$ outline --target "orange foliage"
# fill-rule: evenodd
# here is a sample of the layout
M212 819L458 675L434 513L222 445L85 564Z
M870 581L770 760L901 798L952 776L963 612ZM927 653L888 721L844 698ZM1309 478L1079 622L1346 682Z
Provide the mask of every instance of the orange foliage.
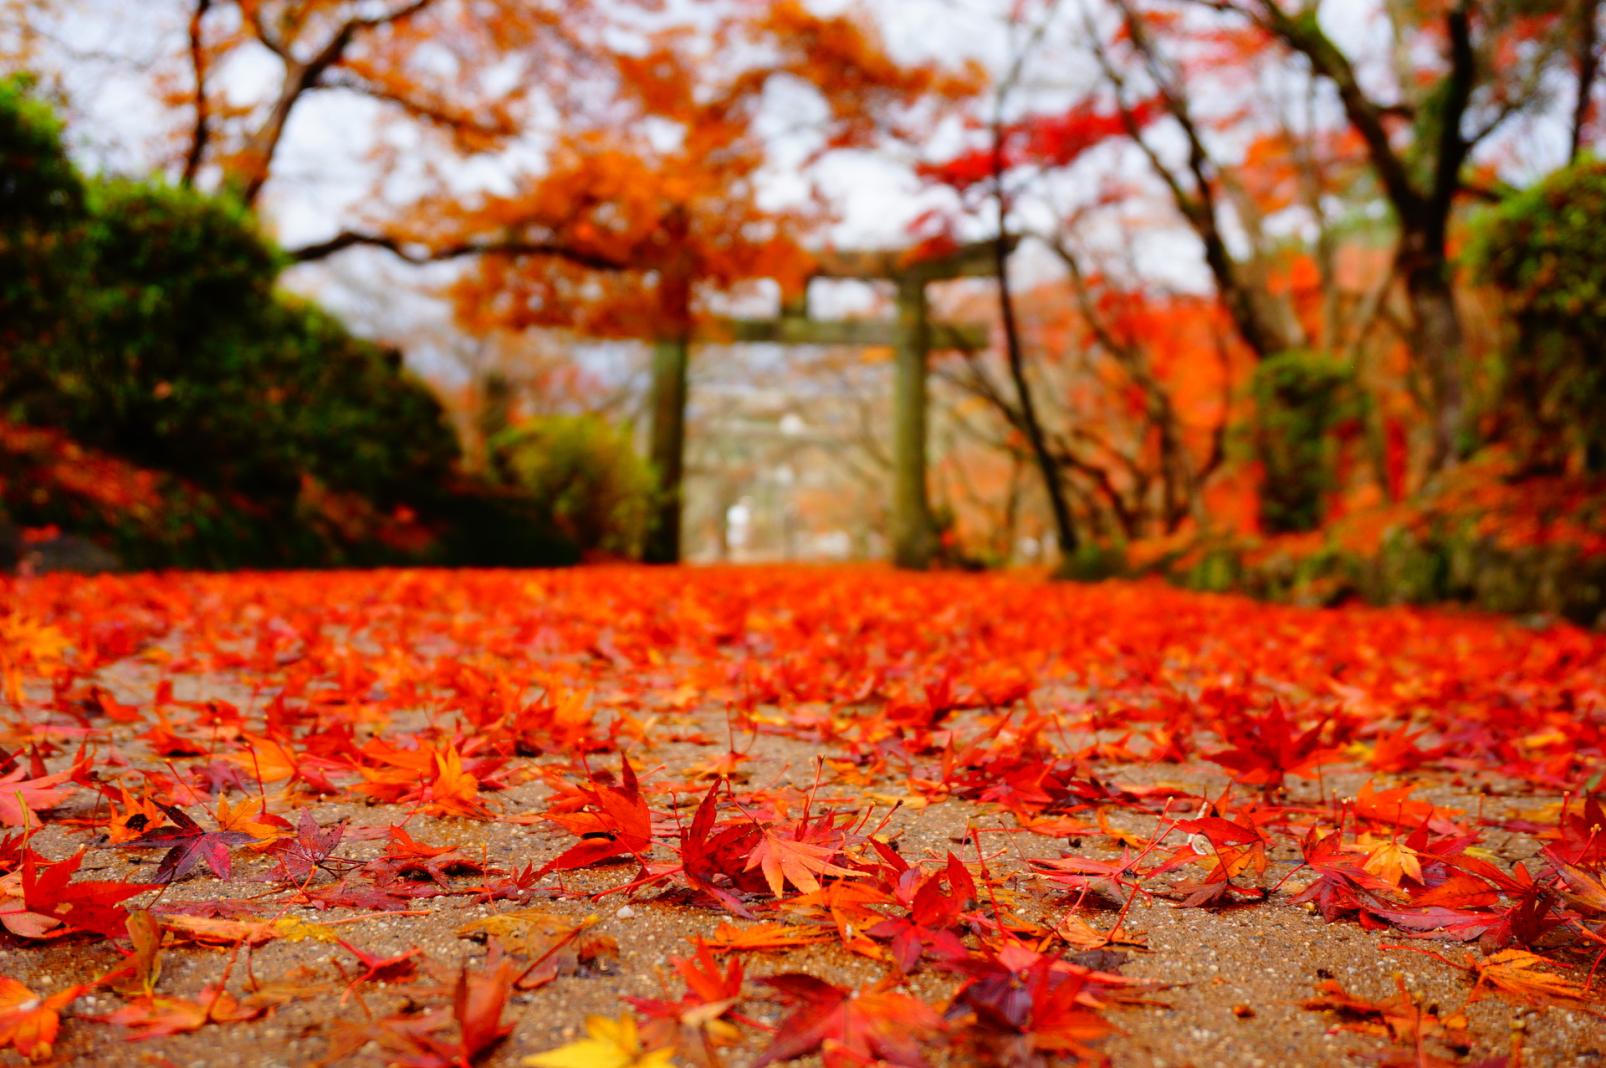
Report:
M646 898L699 934L676 966L686 993L628 1000L631 1055L657 1058L746 1039L768 1044L762 1062L809 1055L963 1060L1001 1044L1090 1057L1154 984L1122 975L1109 946L1144 947L1127 923L1135 900L1155 896L1184 908L1309 906L1327 921L1479 945L1478 953L1432 956L1465 973L1464 995L1589 1007L1606 897L1599 797L1606 639L1580 631L1400 610L1302 611L1142 584L1052 585L1011 576L905 575L869 569L606 569L562 573L422 572L42 578L0 584L0 660L21 672L0 727L20 754L0 759L0 776L27 789L31 834L0 841L0 892L17 962L62 951L62 940L129 940L135 952L91 983L115 1004L67 1023L75 1043L109 1024L142 1041L259 1019L282 1003L388 985L412 1007L398 1016L346 1021L365 1041L468 1064L505 1038L508 993L563 983L607 947L584 933L597 922L528 906L533 896ZM246 948L307 938L342 944L360 968L308 968L234 992L210 979L193 998L164 989L160 955ZM434 942L391 956L359 948L328 929L384 912L396 926L463 895L499 910L459 933L496 939L482 963L445 962ZM781 1032L754 1024L741 954L782 953L806 967L828 942L856 955L871 973L857 990L768 966L766 985L792 1007ZM47 996L0 976L0 1043L36 1060L47 1056L80 985ZM242 878L252 893L163 900L156 885L80 876L135 848L167 848L157 882ZM1409 1044L1440 1027L1402 1002L1367 1003L1330 984L1305 1007L1362 1021L1369 1032ZM927 856L897 844L907 821L961 802L975 831ZM781 782L737 751L817 753L811 784ZM1041 835L1061 848L1017 865L997 834ZM244 678L274 697L243 710L211 694ZM108 620L143 620L142 639L108 651L100 634ZM1510 796L1562 799L1508 810L1462 785L1474 777ZM68 807L63 776L108 802ZM348 911L323 924L284 914L291 906ZM75 829L95 835L65 860L48 859ZM1524 860L1509 867L1489 859L1516 837ZM687 749L702 749L724 768L707 777ZM104 699L103 683L131 689L129 704ZM1089 897L1108 897L1118 910L1083 912ZM953 982L905 985L922 973Z

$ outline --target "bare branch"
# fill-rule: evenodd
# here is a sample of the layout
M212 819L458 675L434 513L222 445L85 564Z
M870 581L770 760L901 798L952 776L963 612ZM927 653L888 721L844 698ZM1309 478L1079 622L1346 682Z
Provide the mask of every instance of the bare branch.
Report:
M190 143L181 174L181 183L186 186L192 185L202 163L210 134L209 109L206 91L206 55L203 36L203 23L213 0L196 0L188 26L189 51L195 86L194 117Z
M598 271L619 271L631 269L631 264L605 255L556 242L513 239L481 242L466 242L434 247L381 234L344 230L328 239L288 251L289 258L298 263L317 261L354 247L368 247L382 249L410 263L421 265L483 255L526 256L556 258Z

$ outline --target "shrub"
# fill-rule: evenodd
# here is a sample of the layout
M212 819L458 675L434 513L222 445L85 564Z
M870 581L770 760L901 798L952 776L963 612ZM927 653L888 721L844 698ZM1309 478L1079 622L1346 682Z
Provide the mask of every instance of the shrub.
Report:
M639 554L655 486L648 466L635 451L627 432L594 415L553 415L526 422L506 431L488 443L492 470L504 484L517 488L550 511L556 527L583 552L632 557Z
M1326 354L1299 351L1275 354L1257 365L1252 383L1255 411L1253 431L1255 451L1262 465L1261 525L1269 534L1313 530L1321 521L1323 500L1336 484L1334 445L1330 431L1354 414L1353 369L1346 363Z
M0 78L0 401L22 390L41 388L41 357L64 342L70 320L66 313L74 290L79 288L80 257L76 247L87 215L85 186L62 146L62 127L51 109L28 96L24 78Z
M1510 195L1480 218L1468 256L1478 277L1500 291L1513 317L1514 336L1505 353L1500 409L1502 432L1533 467L1560 469L1575 457L1589 470L1606 470L1606 375L1606 257L1600 256L1600 233L1606 225L1606 162L1590 159L1558 171L1528 189Z
M24 525L59 525L95 536L132 566L332 565L410 561L503 565L559 564L586 550L629 554L639 543L651 482L624 438L598 419L545 420L507 438L502 458L506 485L470 483L457 476L458 443L435 396L402 368L400 354L356 337L318 306L275 289L285 259L239 202L153 181L83 180L62 148L60 123L18 80L0 81L0 419L0 497Z
M171 538L148 523L128 525L67 498L23 501L31 517L70 514L137 563L342 563L395 558L394 544L351 540L395 531L387 516L417 498L446 496L459 449L438 399L403 369L399 355L356 337L318 306L274 289L285 260L240 203L153 181L82 180L62 149L60 124L13 79L0 84L0 337L0 419L63 431L66 441L196 491L170 494L166 505L176 513Z
M429 487L418 501L421 517L438 531L437 544L427 558L430 563L484 567L542 567L571 565L580 561L579 545L555 527L549 507L518 489L479 481L464 480L439 487Z

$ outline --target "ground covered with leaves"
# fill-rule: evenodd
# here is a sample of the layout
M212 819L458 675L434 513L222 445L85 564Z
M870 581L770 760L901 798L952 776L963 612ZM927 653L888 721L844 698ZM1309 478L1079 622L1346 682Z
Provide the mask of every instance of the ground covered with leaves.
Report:
M1562 626L1402 610L1297 610L1137 584L1051 585L1021 577L909 576L868 569L616 569L555 572L404 572L23 578L0 583L0 924L0 1057L159 1064L651 1065L890 1064L1596 1064L1606 1053L1606 820L1600 800L1606 728L1606 637Z

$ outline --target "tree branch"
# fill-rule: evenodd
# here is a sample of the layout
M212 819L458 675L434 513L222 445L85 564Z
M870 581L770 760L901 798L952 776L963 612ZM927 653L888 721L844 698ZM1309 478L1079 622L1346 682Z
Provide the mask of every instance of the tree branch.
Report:
M381 234L344 230L329 239L286 251L290 258L297 263L317 261L354 247L368 247L382 249L409 263L420 265L483 255L529 256L561 259L579 266L601 271L621 271L630 269L632 264L600 253L577 248L553 241L538 241L515 239L481 242L466 242L434 247Z
M195 85L194 119L189 147L181 175L181 185L192 186L201 165L210 133L208 103L206 93L206 56L203 37L203 21L211 6L212 0L196 0L188 26L189 50Z
M1401 214L1413 214L1421 208L1424 198L1412 181L1405 160L1394 150L1384 118L1396 109L1380 104L1366 95L1351 61L1326 34L1317 20L1314 9L1308 8L1296 16L1288 15L1276 0L1258 0L1252 20L1309 61L1314 69L1334 84L1347 118L1366 145L1368 155L1389 198ZM1214 9L1245 13L1231 4L1212 3Z

